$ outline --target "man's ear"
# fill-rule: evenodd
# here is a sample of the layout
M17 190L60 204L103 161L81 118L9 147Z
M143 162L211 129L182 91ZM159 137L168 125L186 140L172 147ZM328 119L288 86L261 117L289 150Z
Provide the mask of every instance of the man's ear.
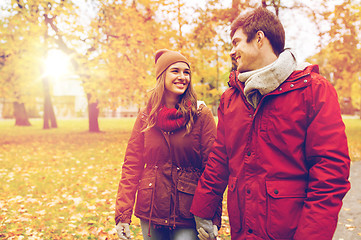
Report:
M260 44L260 46L263 45L264 40L266 37L263 31L259 30L256 34L257 45L258 44Z

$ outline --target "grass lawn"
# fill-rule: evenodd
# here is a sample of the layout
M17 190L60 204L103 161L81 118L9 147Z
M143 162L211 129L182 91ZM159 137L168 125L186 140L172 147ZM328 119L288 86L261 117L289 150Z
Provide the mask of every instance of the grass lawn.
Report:
M346 133L348 141L350 157L352 161L361 161L361 119L357 119L347 118L343 120L346 126Z
M127 142L134 123L133 119L99 119L101 133L89 133L87 119L58 120L58 129L42 130L42 120L32 119L30 127L14 127L14 120L0 120L0 239L117 239L114 227L114 206L117 187L121 172L121 167ZM361 119L345 119L346 129L349 142L350 154L353 161L361 161ZM228 220L224 206L224 226L221 230L221 239L230 239L229 234ZM132 231L135 239L142 239L138 220L134 217Z

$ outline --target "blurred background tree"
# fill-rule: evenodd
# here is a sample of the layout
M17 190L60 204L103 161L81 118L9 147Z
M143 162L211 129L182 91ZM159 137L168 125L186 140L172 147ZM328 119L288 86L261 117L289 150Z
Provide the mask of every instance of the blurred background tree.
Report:
M46 1L40 0L29 1L18 0L14 1L8 1L9 5L2 6L0 22L0 30L1 34L0 45L0 49L2 57L2 62L0 82L1 87L0 96L7 99L13 103L13 108L15 120L15 125L30 125L25 105L31 105L40 94L43 89L43 98L44 106L43 110L44 122L44 129L49 128L49 121L51 121L51 127L57 127L56 120L51 100L51 96L48 77L44 66L44 62L48 53L51 48L57 48L67 52L65 41L69 44L74 37L73 33L67 34L65 29L63 36L59 31L56 25L60 24L66 28L66 25L76 27L76 22L72 21L78 17L74 13L74 6L71 2L51 0ZM65 40L62 39L70 36Z
M353 1L347 1L335 6L333 11L324 12L325 19L327 19L330 24L330 28L325 34L329 40L326 45L322 48L320 52L309 58L309 61L317 63L320 67L320 71L335 87L339 96L339 101L341 105L342 112L346 114L353 114L356 109L360 110L361 90L360 92L361 80L360 72L361 66L360 29L361 19L361 8L360 4Z
M73 78L80 83L87 100L89 124L89 131L100 132L97 119L102 110L107 109L114 111L118 108L132 106L139 110L145 103L149 92L155 84L154 67L154 53L157 49L164 48L180 51L191 60L192 67L192 77L199 99L205 101L215 114L220 96L227 87L228 75L232 68L232 62L229 56L230 46L229 25L240 12L259 6L265 7L278 14L286 29L286 46L305 49L312 47L316 50L306 60L314 64L319 64L321 73L334 85L338 92L343 113L351 114L360 109L361 83L360 64L360 1L345 0L334 3L316 0L310 5L303 1L234 0L226 2L219 0L203 0L203 4L184 0L171 1L167 0L95 0L91 1L53 0L8 0L0 4L0 97L3 104L1 117L16 117L15 125L30 125L28 114L32 117L44 116L44 128L56 127L56 120L51 100L54 96L54 86L61 86L60 73L56 76L51 76L45 64L49 50L56 49L68 55L71 66L67 72L63 71L62 78ZM35 109L39 102L43 102L43 109ZM313 33L303 32L305 28L312 28ZM45 90L48 83L49 91Z

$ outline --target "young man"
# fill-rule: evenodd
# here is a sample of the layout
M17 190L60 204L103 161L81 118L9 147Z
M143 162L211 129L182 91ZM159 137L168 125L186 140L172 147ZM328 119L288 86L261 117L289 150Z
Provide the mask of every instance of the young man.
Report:
M348 180L350 163L344 125L342 120L336 91L326 79L319 75L317 65L301 66L297 64L294 54L290 50L284 49L285 36L283 26L275 15L264 8L258 8L250 12L239 16L231 25L231 35L233 48L230 54L237 62L237 73L232 71L229 83L230 87L222 96L218 112L218 123L217 136L209 157L206 169L200 179L193 201L191 211L194 215L201 239L214 239L216 235L211 220L228 184L227 203L232 240L247 239L303 239L331 240L335 229L343 198L351 186Z

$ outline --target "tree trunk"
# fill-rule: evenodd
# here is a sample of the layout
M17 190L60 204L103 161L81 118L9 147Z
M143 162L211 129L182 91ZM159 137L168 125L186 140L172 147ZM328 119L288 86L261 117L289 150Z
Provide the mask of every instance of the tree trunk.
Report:
M266 0L262 0L262 7L265 8L267 7L267 3Z
M269 5L266 0L262 0L262 7L265 8L268 6L270 6L274 8L276 16L279 16L279 12L281 5L281 4L280 0L274 0L270 1Z
M87 94L88 106L88 112L89 128L89 132L100 132L99 127L98 120L99 112L98 105L98 101L92 102L91 101L91 94Z
M232 8L230 12L231 17L230 18L230 22L232 23L239 14L239 8L240 0L232 0Z
M31 126L25 107L25 105L24 103L14 102L13 105L14 109L15 125L16 126Z
M49 86L49 81L47 77L45 77L43 78L44 98L44 104L43 123L43 129L56 128L57 128L57 123L53 107L50 95ZM50 121L50 125L49 127L49 123Z

